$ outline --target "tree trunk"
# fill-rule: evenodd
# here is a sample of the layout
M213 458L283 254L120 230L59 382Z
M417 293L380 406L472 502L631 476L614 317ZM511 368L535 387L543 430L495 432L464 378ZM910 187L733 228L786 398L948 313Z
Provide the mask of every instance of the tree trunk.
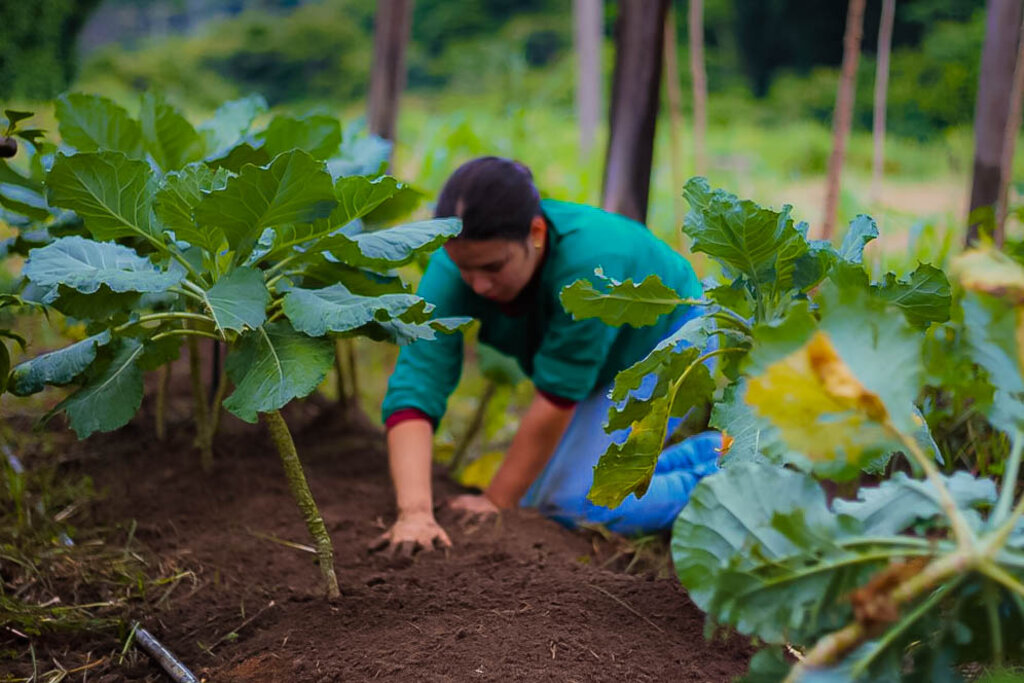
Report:
M1024 24L1018 34L1018 51L1013 81L1010 96L1010 108L1003 141L1000 170L1000 187L996 218L994 239L997 245L1002 247L1005 240L1005 223L1008 212L1009 188L1012 178L1013 158L1021 124L1022 106L1022 95L1024 95Z
M607 150L603 187L603 208L643 222L646 218L662 65L663 27L669 0L620 0L615 32L616 55L610 111L609 142Z
M680 250L684 250L685 244L681 230L684 215L681 189L685 183L681 147L681 131L683 126L682 99L679 77L676 19L675 9L670 5L666 17L664 35L665 80L669 115L670 149L673 205L675 229L680 230L677 235Z
M378 0L375 22L374 49L370 86L368 110L368 126L371 133L391 141L395 140L399 96L404 88L406 75L405 64L405 50L411 28L412 0Z
M290 432L284 419L278 411L261 414L280 456L290 490L299 507L308 530L314 540L321 572L323 577L325 593L328 598L341 597L334 566L333 546L321 514L309 487Z
M705 65L704 50L703 0L690 0L689 7L688 28L690 47L690 65L693 88L693 114L695 167L697 175L707 175L706 136L707 80Z
M576 104L580 135L580 146L581 156L586 160L592 154L601 111L601 49L603 33L603 0L575 0L573 4L577 61Z
M877 58L874 97L873 130L873 155L871 188L870 193L871 201L875 203L880 202L884 163L884 148L886 133L886 113L889 67L896 0L883 0L878 38Z
M966 244L971 245L978 240L981 224L974 211L986 207L995 207L999 198L1003 141L1009 117L1010 101L1022 11L1022 0L989 0L987 4L986 35L983 46L974 124L975 136L975 151Z
M842 167L845 159L846 143L851 128L857 71L863 28L863 19L865 7L865 0L849 0L844 39L844 49L841 72L833 123L833 147L829 163L824 215L822 223L822 239L829 240L833 238L840 188Z

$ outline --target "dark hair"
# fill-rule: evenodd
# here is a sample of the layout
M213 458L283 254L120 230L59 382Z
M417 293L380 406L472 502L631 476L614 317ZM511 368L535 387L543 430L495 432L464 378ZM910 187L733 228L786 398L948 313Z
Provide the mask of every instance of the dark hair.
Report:
M524 241L528 238L532 219L540 213L538 192L529 168L519 162L496 157L482 157L464 163L447 180L442 190L435 209L435 217L460 217L464 226L458 238L470 240L504 239Z

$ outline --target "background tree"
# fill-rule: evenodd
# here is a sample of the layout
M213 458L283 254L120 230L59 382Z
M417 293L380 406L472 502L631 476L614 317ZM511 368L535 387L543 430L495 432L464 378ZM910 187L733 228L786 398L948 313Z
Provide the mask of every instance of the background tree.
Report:
M844 39L844 53L833 123L833 146L829 162L824 216L822 223L822 237L827 240L832 239L841 181L841 173L845 155L846 142L851 128L857 70L863 27L865 0L849 0L847 21Z
M413 0L378 0L375 24L373 63L368 102L368 126L371 133L394 142L399 100L406 81L405 51L410 33Z
M603 183L603 208L643 222L646 218L663 55L664 22L669 0L620 0L615 30L616 52L610 111L609 139Z
M886 109L889 73L889 68L896 0L883 0L883 4L879 27L874 97L873 136L873 154L871 196L872 202L879 202L884 163L884 150L886 130Z
M975 150L966 242L969 246L978 240L981 226L978 210L995 206L999 198L1003 142L1009 116L1010 102L1022 12L1022 0L989 0L987 7L985 38L982 51L981 68L976 103L974 132L975 136Z
M585 158L589 156L593 150L601 109L601 48L603 33L603 0L573 0L574 32L577 63L576 96L576 108L580 132L580 143L581 155Z
M703 0L690 0L689 7L688 27L690 46L690 63L693 92L694 148L696 171L698 175L707 175L707 165L705 141L706 134L707 84L704 50L704 23Z
M684 216L681 192L679 190L685 182L684 175L681 144L681 133L683 126L682 99L679 73L676 16L675 8L670 5L666 18L664 32L665 80L669 118L671 175L674 200L673 205L675 227L681 226ZM682 247L682 232L678 236Z

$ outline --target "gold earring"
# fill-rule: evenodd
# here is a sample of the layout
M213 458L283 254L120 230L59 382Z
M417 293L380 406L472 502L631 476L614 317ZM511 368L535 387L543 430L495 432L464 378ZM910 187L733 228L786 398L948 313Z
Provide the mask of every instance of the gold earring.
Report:
M539 249L542 247L542 243L540 242L534 242L534 244L535 248Z

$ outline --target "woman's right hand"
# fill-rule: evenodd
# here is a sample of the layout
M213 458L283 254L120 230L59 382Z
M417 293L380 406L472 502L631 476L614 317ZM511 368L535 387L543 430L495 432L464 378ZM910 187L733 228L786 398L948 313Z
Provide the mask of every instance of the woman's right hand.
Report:
M446 532L437 522L433 513L416 513L407 515L400 515L390 529L373 541L370 545L370 551L383 551L388 554L410 557L417 551L429 552L438 547L451 547L452 543Z

